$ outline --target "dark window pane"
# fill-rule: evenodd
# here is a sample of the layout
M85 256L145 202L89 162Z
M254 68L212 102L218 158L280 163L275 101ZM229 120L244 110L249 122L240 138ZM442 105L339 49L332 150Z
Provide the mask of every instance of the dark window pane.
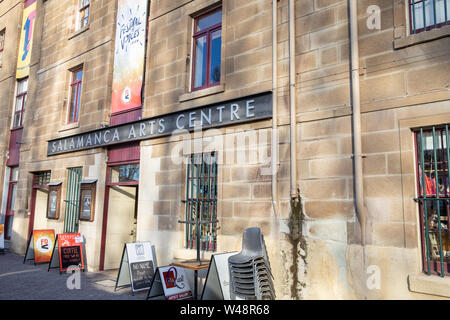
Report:
M200 31L215 25L221 23L222 19L222 10L220 10L216 12L204 17L197 20L196 31Z
M69 113L69 122L73 122L77 121L76 117L77 107L77 86L75 85L74 84L71 88L71 97Z
M111 167L111 174L110 181L111 183L128 182L138 182L139 180L139 164L128 164L130 165L125 165L115 166Z

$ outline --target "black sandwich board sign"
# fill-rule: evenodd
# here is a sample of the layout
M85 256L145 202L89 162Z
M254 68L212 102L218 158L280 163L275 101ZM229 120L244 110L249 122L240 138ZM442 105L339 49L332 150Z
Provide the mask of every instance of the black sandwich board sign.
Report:
M210 264L201 296L201 300L231 300L230 293L230 283L228 262L228 258L233 255L237 254L239 252L230 252L228 253L224 253L216 254L212 255Z
M146 300L153 299L159 297L163 297L167 300L182 300L193 299L193 295L191 290L183 268L172 266L165 266L161 267L158 267L152 280L150 288Z
M155 248L150 242L139 242L135 243L126 243L124 246L121 262L115 286L115 292L118 287L127 286L131 285L133 296L135 292L149 289L157 266Z
M70 234L57 234L53 250L48 269L48 271L53 268L59 268L60 273L73 270L79 270L86 271L87 262L86 257L85 242L86 244L85 238L79 233L72 233Z

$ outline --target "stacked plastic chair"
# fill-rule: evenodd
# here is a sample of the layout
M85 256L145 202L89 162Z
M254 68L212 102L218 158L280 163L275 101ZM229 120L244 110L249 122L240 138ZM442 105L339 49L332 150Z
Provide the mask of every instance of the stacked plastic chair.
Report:
M237 297L248 300L275 300L275 293L271 269L263 236L259 228L249 228L244 231L242 243L242 251L235 255L229 257L228 261L230 277L230 294L233 301Z

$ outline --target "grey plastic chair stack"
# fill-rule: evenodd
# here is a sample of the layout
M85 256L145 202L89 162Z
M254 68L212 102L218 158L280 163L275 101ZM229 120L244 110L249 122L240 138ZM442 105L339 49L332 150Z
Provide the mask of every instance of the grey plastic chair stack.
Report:
M270 265L263 236L259 228L249 228L244 231L242 245L242 251L236 255L230 256L228 260L230 276L230 290L231 298L235 299L236 296L244 299L253 300L272 300L276 298L275 293L272 274Z

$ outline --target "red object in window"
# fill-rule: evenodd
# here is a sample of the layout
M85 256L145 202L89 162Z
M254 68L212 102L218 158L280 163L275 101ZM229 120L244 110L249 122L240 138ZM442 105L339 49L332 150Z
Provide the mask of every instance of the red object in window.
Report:
M220 84L221 50L222 9L218 8L210 12L209 12L195 19L194 33L193 38L192 69L192 91L198 90L214 86Z
M68 115L68 123L73 123L78 122L79 111L80 103L81 92L82 82L83 69L79 69L72 72L72 80L70 86L70 102L68 110L69 110Z
M431 179L427 176L425 176L426 183L426 195L435 195L436 193L436 187L435 178Z

